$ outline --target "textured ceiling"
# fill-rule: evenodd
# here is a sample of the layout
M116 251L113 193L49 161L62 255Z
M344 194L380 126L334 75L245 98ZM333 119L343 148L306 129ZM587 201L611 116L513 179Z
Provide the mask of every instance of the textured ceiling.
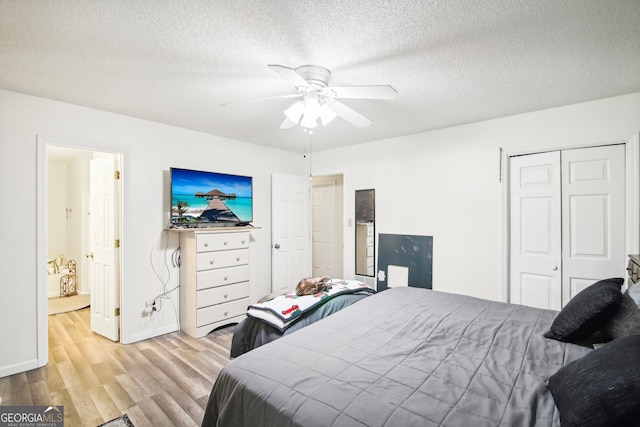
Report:
M321 65L332 71L331 85L391 84L398 92L397 101L347 100L343 102L373 120L371 127L361 130L339 119L313 133L313 148L317 150L402 135L640 91L640 0L434 0L430 1L336 0L322 1L208 0L0 0L0 88L299 152L309 139L299 128L280 130L284 109L294 101L278 99L224 106L220 104L293 93L296 89L266 65L279 64L293 68L307 64Z

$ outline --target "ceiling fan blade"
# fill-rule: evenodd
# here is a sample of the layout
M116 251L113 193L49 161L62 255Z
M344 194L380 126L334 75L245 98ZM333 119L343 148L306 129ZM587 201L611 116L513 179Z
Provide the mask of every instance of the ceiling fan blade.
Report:
M246 103L254 102L258 102L267 100L280 99L293 98L297 98L303 96L299 93L296 94L282 95L270 97L261 98L246 100L232 102L220 104L222 106L232 105Z
M333 102L327 103L330 109L336 113L340 117L357 127L362 128L368 127L372 124L371 120L342 103L334 100Z
M302 77L293 69L288 67L283 66L274 64L270 64L267 66L277 72L296 87L309 87L309 83Z
M370 99L395 100L397 96L397 92L391 85L373 85L371 86L355 86L333 87L329 87L323 90L323 94L330 97L345 99Z

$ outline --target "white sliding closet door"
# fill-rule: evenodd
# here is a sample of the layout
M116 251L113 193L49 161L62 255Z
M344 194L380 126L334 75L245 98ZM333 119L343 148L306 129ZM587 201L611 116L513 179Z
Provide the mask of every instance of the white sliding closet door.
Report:
M626 262L625 247L625 145L607 146L567 150L513 157L510 160L510 225L511 242L510 263L510 302L532 306L559 310L578 292L599 279L624 276Z

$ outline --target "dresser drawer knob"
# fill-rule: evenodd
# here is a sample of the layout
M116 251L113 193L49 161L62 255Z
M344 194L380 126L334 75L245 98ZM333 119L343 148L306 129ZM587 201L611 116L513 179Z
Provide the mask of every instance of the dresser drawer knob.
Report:
M216 260L211 260L209 261L210 265L213 265L215 261Z
M225 317L229 316L228 315L228 311L225 311L224 314Z
M208 247L209 243L204 243L204 247Z
M245 240L242 240L241 243L244 244L245 242Z
M229 277L228 279L228 276L224 276L224 281L228 281Z
M240 261L240 257L237 257L236 260L238 263Z
M226 292L224 295L225 300L226 299L228 298L228 294Z
M228 241L224 241L223 245L224 243L225 247L228 243Z

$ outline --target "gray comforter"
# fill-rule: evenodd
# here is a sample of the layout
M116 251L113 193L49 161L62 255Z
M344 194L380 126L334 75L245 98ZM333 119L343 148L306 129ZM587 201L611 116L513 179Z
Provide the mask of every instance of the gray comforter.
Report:
M546 384L547 379L562 366L586 354L591 349L544 338L543 333L547 331L557 312L416 288L393 288L369 297L299 331L256 349L231 361L223 370L213 387L203 421L203 426L302 426L306 427L323 426L552 426L559 425L559 415Z
M338 295L328 301L296 319L286 330L282 331L260 319L248 317L243 320L235 327L231 346L230 357L235 358L260 346L294 332L337 312L354 303L359 301L364 298L371 295L370 291L357 293Z

